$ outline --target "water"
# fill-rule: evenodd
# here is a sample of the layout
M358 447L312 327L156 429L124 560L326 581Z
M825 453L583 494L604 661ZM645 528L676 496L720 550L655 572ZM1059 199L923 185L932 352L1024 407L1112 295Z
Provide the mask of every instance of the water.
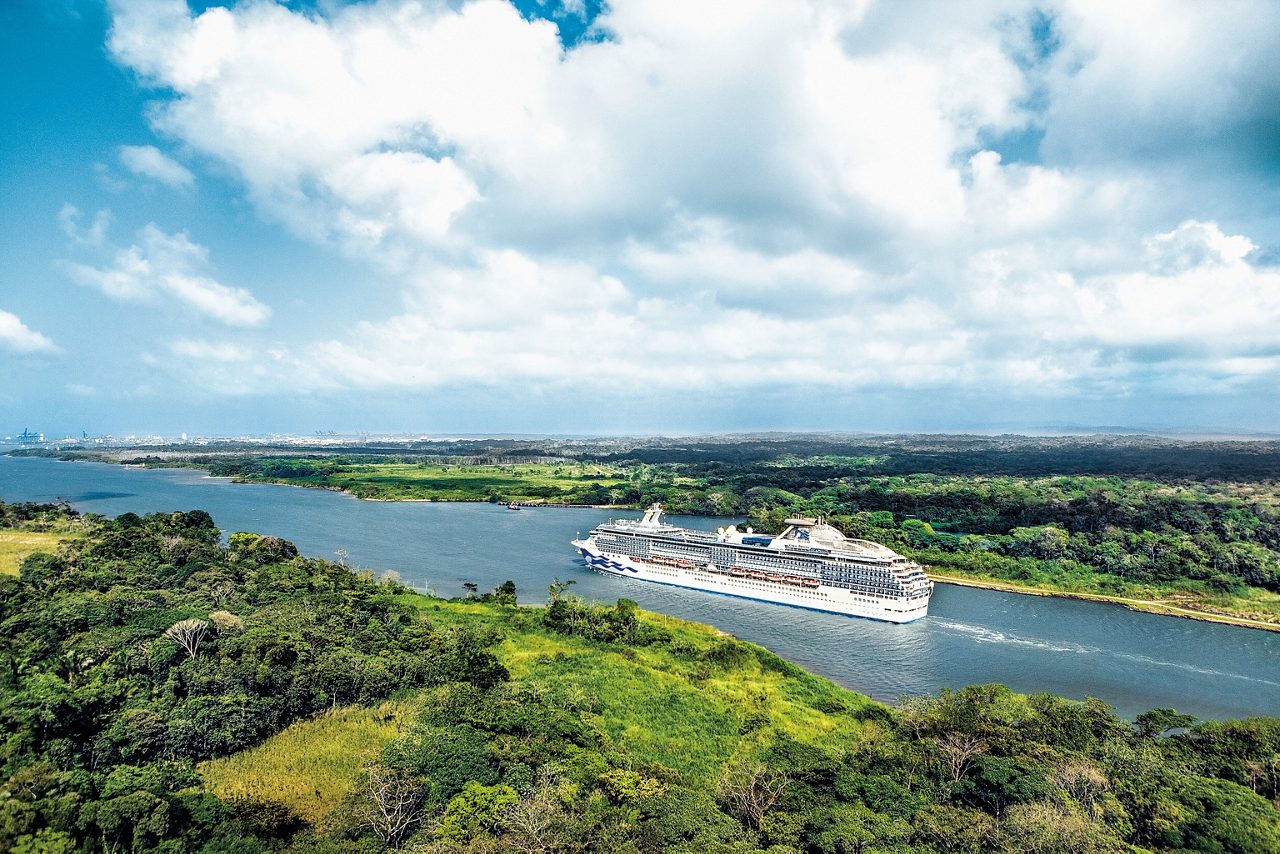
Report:
M881 700L981 682L1002 682L1021 692L1045 691L1072 698L1100 697L1126 716L1164 705L1205 718L1231 718L1280 712L1280 634L1132 612L1116 606L937 585L928 618L902 626L790 608L600 575L586 570L567 541L619 511L541 508L512 512L499 505L361 501L336 492L270 485L236 484L188 470L145 470L111 465L0 457L0 499L8 501L67 499L82 511L106 514L205 509L224 532L255 531L289 538L306 554L332 558L336 549L348 549L348 564L399 572L404 583L427 586L444 595L460 595L467 580L487 590L507 579L515 580L523 601L540 601L553 578L573 579L577 594L605 601L627 596L649 609L709 624L767 647L810 670ZM677 524L712 529L725 520L676 517Z

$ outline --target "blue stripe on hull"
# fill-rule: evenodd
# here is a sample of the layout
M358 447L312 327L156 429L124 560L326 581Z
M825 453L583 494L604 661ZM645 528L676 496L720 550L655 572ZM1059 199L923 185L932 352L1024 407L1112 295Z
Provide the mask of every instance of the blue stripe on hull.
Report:
M598 558L592 557L586 549L580 549L589 567L608 574L623 578L629 578L695 592L706 593L774 605L780 605L793 608L840 616L857 618L902 625L924 618L927 614L901 621L874 617L866 615L826 609L780 601L765 599L727 591L709 590L648 578L641 579L636 576L626 576L620 570L624 568L633 573L638 571L630 567L623 567L603 557Z

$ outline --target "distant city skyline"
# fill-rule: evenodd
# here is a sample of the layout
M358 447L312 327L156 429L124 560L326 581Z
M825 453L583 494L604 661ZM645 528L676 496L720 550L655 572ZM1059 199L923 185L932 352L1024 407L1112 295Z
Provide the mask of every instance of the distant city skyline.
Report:
M0 437L21 431L209 435L338 433L636 435L805 430L872 432L1067 432L1100 428L1243 435L1280 431L1280 9L1274 4L1021 2L915 3L740 2L717 7L661 2L333 2L134 0L16 0L1 7L0 156Z

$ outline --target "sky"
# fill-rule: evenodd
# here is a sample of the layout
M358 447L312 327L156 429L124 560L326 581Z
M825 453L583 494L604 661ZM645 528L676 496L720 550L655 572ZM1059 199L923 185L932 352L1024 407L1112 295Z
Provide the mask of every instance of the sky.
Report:
M0 14L0 431L229 434L338 432L637 434L766 430L937 431L1074 430L1101 427L1245 433L1280 431L1280 4L1272 2L924 2L737 0L733 2L426 0L185 2L181 0L5 0Z

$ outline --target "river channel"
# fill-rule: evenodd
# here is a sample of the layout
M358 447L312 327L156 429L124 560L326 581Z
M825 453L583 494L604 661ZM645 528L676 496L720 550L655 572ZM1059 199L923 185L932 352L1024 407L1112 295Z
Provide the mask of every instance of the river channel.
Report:
M1002 682L1023 693L1045 691L1073 698L1099 697L1126 716L1164 705L1205 718L1233 718L1256 714L1280 714L1280 634L1129 611L1118 606L937 585L927 618L904 626L832 615L605 576L586 570L568 541L611 516L636 515L620 511L544 508L509 511L503 506L477 503L367 502L337 492L271 485L237 484L190 470L150 470L94 463L71 463L0 456L0 499L11 502L66 499L81 511L105 514L205 509L224 532L255 531L291 539L305 554L331 558L343 548L349 564L398 572L403 582L451 596L462 594L464 581L489 589L509 578L516 582L522 601L543 601L547 585L557 578L575 580L574 593L606 602L626 596L648 609L706 623L769 648L809 670L883 701L981 682ZM712 529L725 520L672 517L675 524Z

